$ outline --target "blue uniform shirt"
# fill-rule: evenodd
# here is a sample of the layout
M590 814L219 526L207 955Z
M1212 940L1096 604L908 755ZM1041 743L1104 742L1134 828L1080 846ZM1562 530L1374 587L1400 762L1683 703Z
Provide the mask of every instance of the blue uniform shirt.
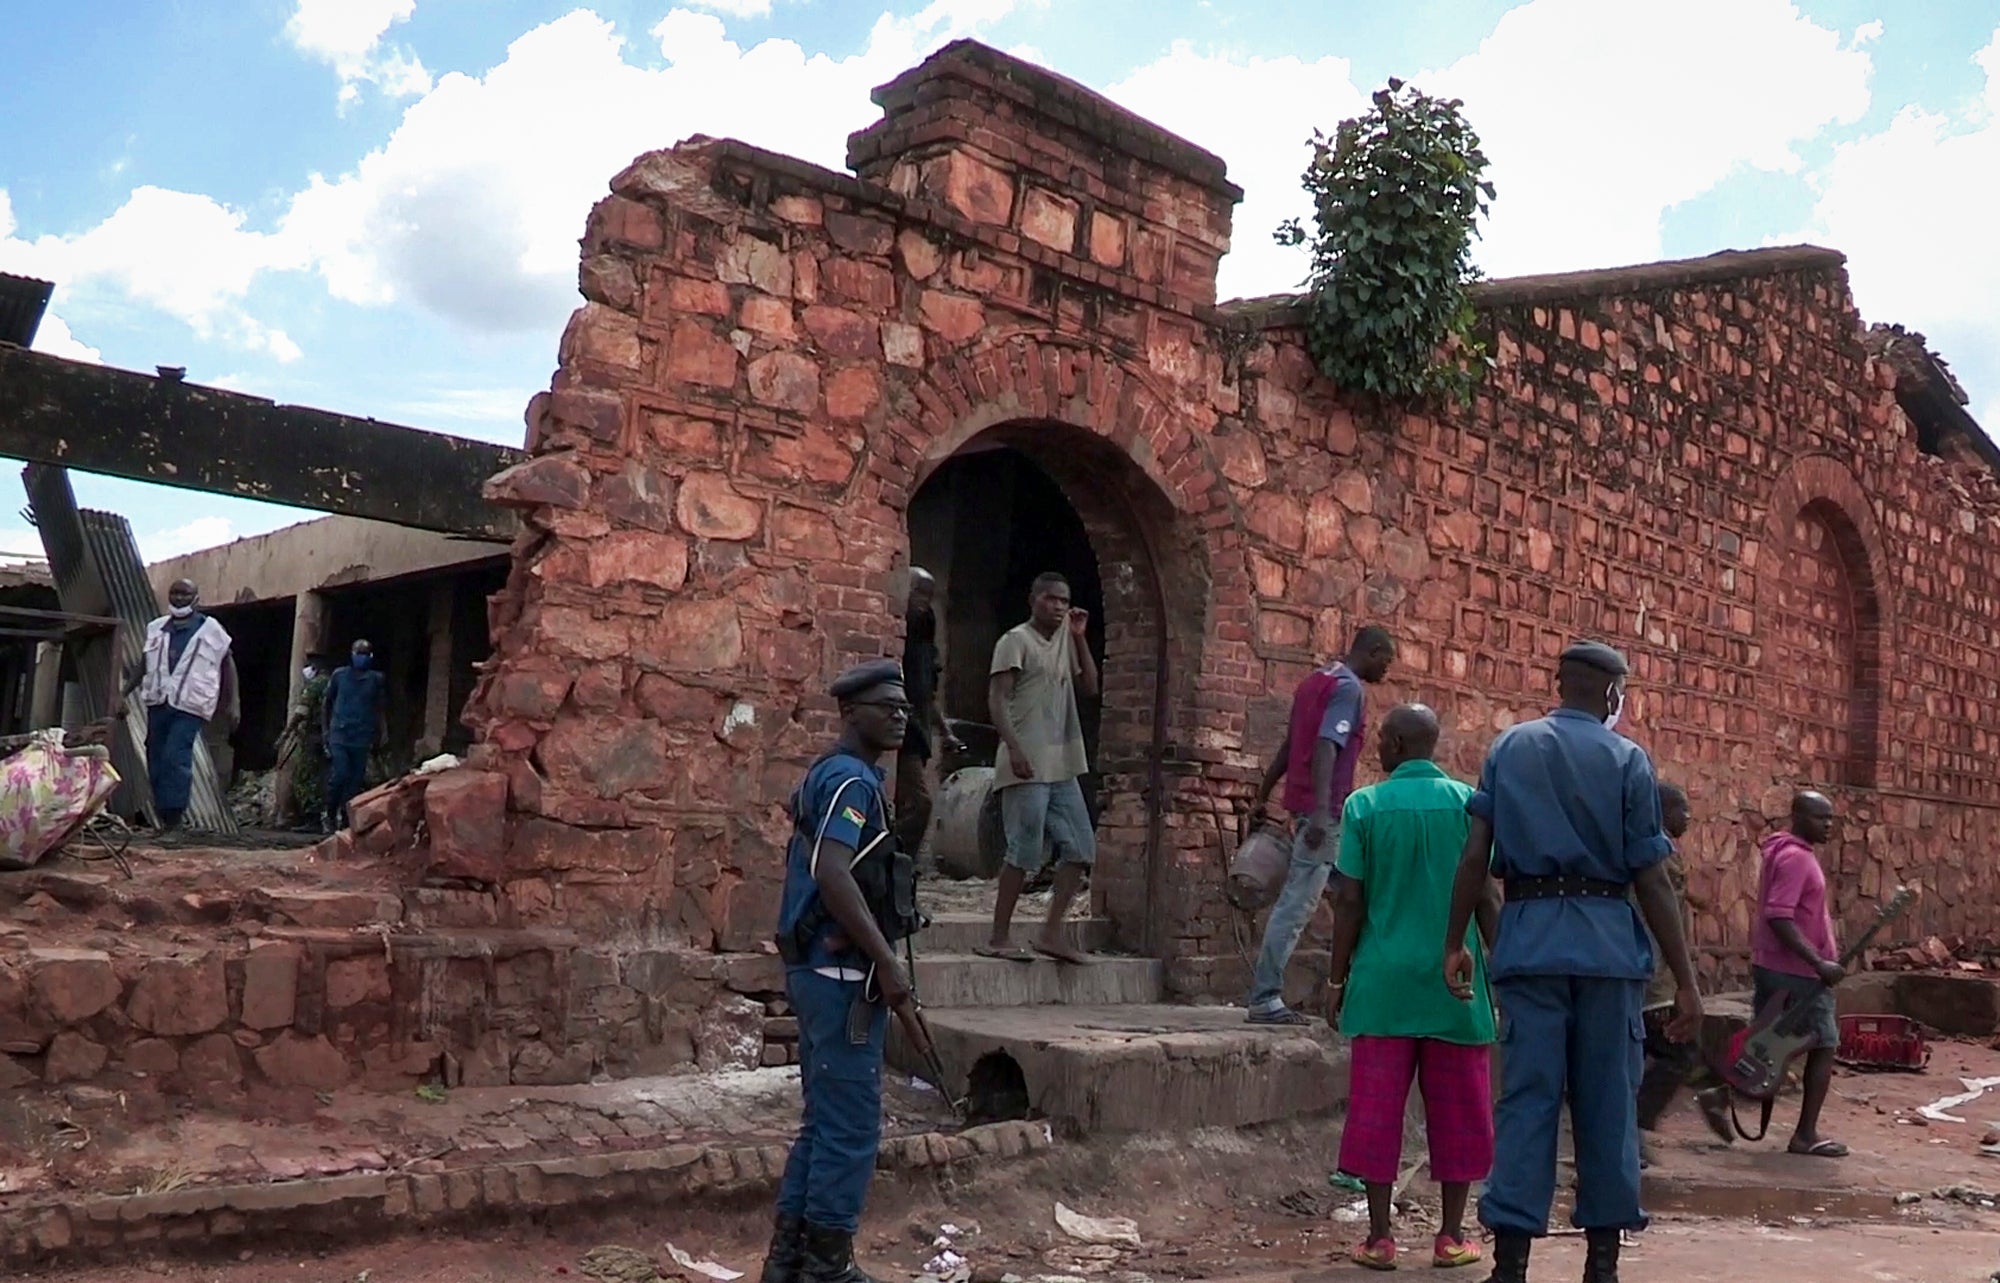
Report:
M1654 771L1645 751L1585 713L1559 709L1545 718L1511 727L1491 747L1467 811L1491 824L1494 836L1492 871L1496 877L1576 876L1629 884L1640 872L1664 859L1672 848L1663 830ZM1490 965L1491 978L1558 975L1643 980L1652 975L1652 954L1643 925L1629 898L1565 897L1506 903Z
M851 754L836 751L814 763L790 802L795 827L788 846L779 927L780 935L789 935L820 898L811 865L816 841L842 843L858 853L887 833L888 815L883 791L884 771ZM817 932L801 965L813 968L832 966L867 966L867 959L856 948L837 953L828 947L828 938L839 930L829 915Z
M342 747L370 747L375 743L381 710L386 690L385 676L380 672L344 666L332 674L323 698L330 707L328 743Z

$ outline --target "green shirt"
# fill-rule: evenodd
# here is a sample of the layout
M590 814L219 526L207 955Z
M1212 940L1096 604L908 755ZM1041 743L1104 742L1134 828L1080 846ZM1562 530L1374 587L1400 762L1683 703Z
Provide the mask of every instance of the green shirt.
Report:
M1453 884L1470 826L1465 804L1474 791L1429 761L1408 761L1396 769L1387 780L1352 794L1344 808L1337 870L1362 885L1365 914L1340 1016L1340 1031L1350 1036L1421 1037L1474 1046L1494 1042L1495 1025L1476 925L1467 928L1467 943L1474 956L1474 996L1470 1002L1456 999L1445 985L1440 944L1449 917Z

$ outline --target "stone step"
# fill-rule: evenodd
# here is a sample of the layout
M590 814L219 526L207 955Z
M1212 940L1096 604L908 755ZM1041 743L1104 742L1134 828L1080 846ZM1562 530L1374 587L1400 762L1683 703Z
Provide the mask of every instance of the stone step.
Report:
M990 914L964 913L941 913L934 916L929 926L915 938L918 954L969 954L989 939L991 930ZM1067 924L1069 942L1082 948L1101 951L1109 948L1112 940L1111 922L1103 918L1073 920ZM1039 929L1039 914L1033 922L1017 916L1014 933L1018 940L1032 939L1030 932Z
M1321 1021L1304 1027L1255 1027L1247 1025L1241 1008L1136 1005L925 1009L952 1092L973 1098L974 1116L1008 1113L1010 1102L1075 1133L1159 1131L1246 1126L1332 1111L1347 1099L1347 1048ZM896 1066L920 1077L932 1076L892 1022L889 1055Z
M926 1007L1018 1007L1048 1004L1075 1005L1107 1005L1159 1002L1163 996L1164 968L1157 959L1100 956L1088 965L1067 965L1040 957L1028 963L974 956L973 954L917 953L917 988Z

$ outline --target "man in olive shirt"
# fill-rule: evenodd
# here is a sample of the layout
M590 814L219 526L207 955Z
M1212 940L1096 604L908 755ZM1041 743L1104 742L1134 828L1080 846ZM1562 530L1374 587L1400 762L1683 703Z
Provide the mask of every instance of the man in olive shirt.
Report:
M1016 901L1029 875L1040 870L1051 848L1057 863L1053 897L1035 951L1064 962L1087 962L1087 957L1064 939L1064 922L1070 905L1095 857L1094 828L1078 780L1089 768L1075 696L1096 694L1099 674L1085 639L1088 613L1071 607L1071 588L1062 574L1040 574L1030 589L1031 620L1005 633L996 645L990 667L989 710L1000 739L992 786L999 794L1006 846L990 941L976 951L987 956L1027 962L1033 956L1011 942L1011 920Z
M1453 882L1471 822L1465 807L1474 790L1443 772L1432 760L1441 729L1433 711L1423 705L1403 705L1388 713L1377 741L1385 781L1350 795L1342 815L1332 963L1340 1030L1352 1040L1349 1106L1341 1143L1340 1170L1364 1181L1370 1209L1369 1237L1352 1254L1357 1263L1372 1269L1395 1269L1397 1249L1393 1236L1391 1198L1399 1171L1405 1107L1413 1079L1420 1081L1425 1106L1432 1177L1442 1186L1443 1208L1431 1264L1448 1268L1474 1264L1482 1253L1463 1228L1470 1184L1488 1176L1494 1149L1489 1060L1496 1029L1479 951L1468 928L1465 946L1474 953L1474 1002L1462 1002L1439 980L1436 945L1450 916ZM1487 942L1497 919L1497 897L1489 895L1478 916Z

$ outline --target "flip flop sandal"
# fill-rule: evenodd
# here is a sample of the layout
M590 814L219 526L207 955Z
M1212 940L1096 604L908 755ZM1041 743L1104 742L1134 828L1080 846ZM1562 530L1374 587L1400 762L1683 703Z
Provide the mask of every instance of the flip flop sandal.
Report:
M1397 1247L1393 1239L1384 1238L1371 1242L1365 1242L1352 1250L1351 1259L1357 1264L1368 1269L1380 1271L1391 1271L1397 1268Z
M1482 1250L1476 1243L1463 1239L1456 1239L1441 1235L1435 1241L1432 1265L1435 1269L1456 1268L1477 1264L1482 1258Z
M1001 948L989 945L974 946L974 954L981 957L1028 964L1034 960L1034 954L1027 949L1016 946Z
M1830 1139L1823 1139L1802 1150L1788 1148L1787 1152L1798 1155L1825 1158L1843 1158L1849 1155L1848 1147L1841 1143Z

